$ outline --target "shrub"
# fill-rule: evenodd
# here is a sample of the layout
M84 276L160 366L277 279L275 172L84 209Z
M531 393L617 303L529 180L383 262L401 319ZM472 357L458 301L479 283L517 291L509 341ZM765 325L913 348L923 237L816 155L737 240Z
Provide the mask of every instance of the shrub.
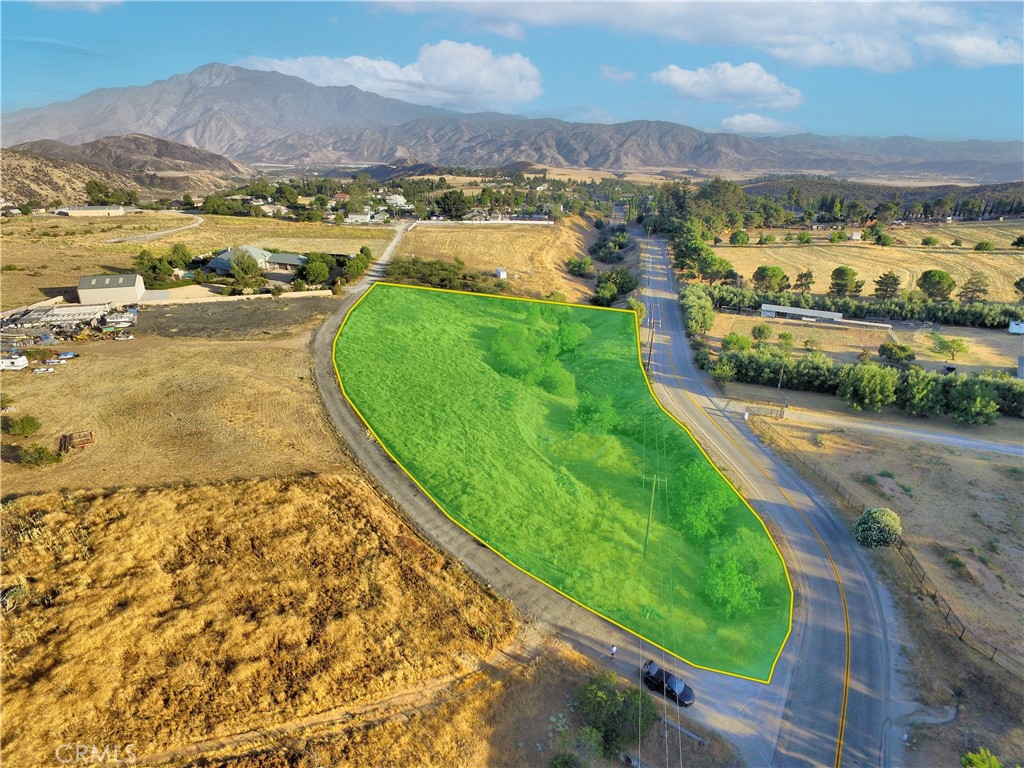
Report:
M939 244L939 241L937 237L930 235L922 238L921 244L924 246L935 246Z
M720 360L711 367L710 372L713 379L719 383L733 381L736 376L736 371L733 365L727 361Z
M915 360L915 354L910 346L895 342L884 342L879 346L878 353L881 358L896 362L909 362Z
M900 518L892 509L884 508L869 508L862 513L855 523L853 528L856 541L863 546L869 548L894 545L902 534L902 526Z
M743 351L751 349L753 344L750 338L738 333L732 332L723 338L721 348L723 352L734 350L739 350Z
M751 330L751 335L757 342L766 341L771 335L772 331L770 326L765 323L757 323Z
M956 247L960 247L962 246L962 242L961 238L956 238L951 242L951 246Z
M995 251L995 244L990 241L979 241L974 248L975 251Z
M829 242L835 244L844 241L848 238L847 234L841 230L837 230L830 233L829 238Z
M861 363L844 369L840 379L837 393L849 405L857 410L867 409L878 412L885 406L896 403L896 389L899 379L899 372L893 368L885 367L872 363Z
M60 455L41 445L37 444L30 444L22 449L20 453L20 463L36 467L59 463L63 459Z
M812 240L810 233L806 232L802 232L798 234L797 239L798 243L804 245L811 244Z
M607 434L620 422L610 394L600 398L585 390L580 396L578 404L574 410L570 419L575 430L595 434Z
M960 765L964 768L1002 768L1002 764L998 757L986 748L980 747L977 752L968 752L961 758Z
M638 737L641 742L647 737L658 716L653 702L646 693L636 688L621 688L616 685L616 674L608 671L599 674L577 690L575 699L576 709L590 727L598 730L601 734L604 756L614 757L623 739Z
M24 437L28 437L32 435L40 429L41 425L38 419L30 415L25 415L20 418L4 422L4 431L9 434Z
M566 265L567 271L574 276L585 277L589 276L593 271L593 260L588 256L580 258L571 258L567 260Z
M743 228L732 232L729 239L731 245L736 245L741 246L749 244L749 235Z

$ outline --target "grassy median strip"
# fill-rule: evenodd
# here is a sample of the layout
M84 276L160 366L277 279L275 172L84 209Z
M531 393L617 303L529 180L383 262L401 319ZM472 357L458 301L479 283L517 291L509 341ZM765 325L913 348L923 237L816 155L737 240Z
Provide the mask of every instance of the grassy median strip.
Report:
M760 520L677 422L654 400L639 363L635 315L629 312L381 284L374 287L349 313L335 343L335 361L344 392L385 448L452 519L518 567L577 602L697 666L767 682L791 626L792 591L782 559Z

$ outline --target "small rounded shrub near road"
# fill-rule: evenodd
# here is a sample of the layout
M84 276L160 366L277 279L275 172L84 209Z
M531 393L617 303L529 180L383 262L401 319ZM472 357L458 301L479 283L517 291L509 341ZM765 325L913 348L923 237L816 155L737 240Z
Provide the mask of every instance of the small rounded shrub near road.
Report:
M868 548L894 545L902 534L902 526L900 518L892 509L884 508L871 508L864 511L854 524L854 530L855 538L859 544Z

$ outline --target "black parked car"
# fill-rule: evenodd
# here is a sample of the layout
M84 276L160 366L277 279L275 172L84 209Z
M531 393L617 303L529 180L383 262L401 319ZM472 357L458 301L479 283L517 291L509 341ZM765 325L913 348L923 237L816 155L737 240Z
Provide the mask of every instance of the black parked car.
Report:
M660 668L653 660L648 660L642 665L643 681L648 688L664 695L678 704L685 707L691 706L695 700L693 689L672 673Z

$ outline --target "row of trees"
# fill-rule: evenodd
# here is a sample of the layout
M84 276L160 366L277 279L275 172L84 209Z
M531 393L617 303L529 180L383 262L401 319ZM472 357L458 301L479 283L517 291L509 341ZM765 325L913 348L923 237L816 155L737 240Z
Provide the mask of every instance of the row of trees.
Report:
M779 292L739 288L732 285L690 285L687 290L704 292L714 310L723 308L756 310L764 303L843 313L844 317L854 319L877 318L923 321L946 325L977 327L1006 328L1012 320L1024 320L1024 306L989 302L936 301L924 296L913 295L876 300L861 299L854 294L817 296L806 293L783 291ZM849 273L844 271L839 278L852 280L856 289L856 272ZM1020 286L1024 295L1024 285Z
M903 370L871 362L837 365L825 353L813 352L794 360L772 348L725 350L711 368L712 375L721 380L729 380L837 395L854 409L878 411L885 407L893 406L915 416L951 415L955 420L968 424L991 424L999 414L1020 418L1024 417L1024 382L1009 377L972 375L944 375L913 365Z
M408 259L402 258L392 259L387 265L386 275L389 280L401 283L492 294L505 293L507 289L507 283L476 271L468 270L464 262L458 258L453 262L438 260L425 260L414 256Z

